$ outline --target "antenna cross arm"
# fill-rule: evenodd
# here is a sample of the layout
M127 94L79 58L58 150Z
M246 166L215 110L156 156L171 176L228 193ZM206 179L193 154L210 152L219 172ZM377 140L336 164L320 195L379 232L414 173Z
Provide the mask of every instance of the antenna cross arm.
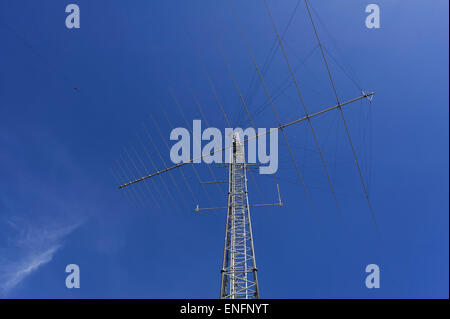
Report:
M373 91L369 93L364 93L360 96L356 98L338 104L320 111L297 119L293 121L268 130L263 133L255 135L250 138L245 139L242 143L258 138L258 137L267 135L274 131L281 130L285 128L301 122L318 116L333 110L362 99L371 97L375 94ZM232 148L232 144L231 146L222 147L209 154L203 155L185 162L182 162L175 165L153 173L119 186L119 190L130 185L140 182L144 180L166 172L173 169L177 168L203 158L228 149Z
M227 206L215 207L201 208L197 205L196 209L195 207L195 212L205 211L210 210L218 210L225 209L229 208ZM280 207L284 205L280 202L278 203L261 204L257 204L249 205L249 207L259 207L274 206L278 206Z
M358 97L333 106L322 110L322 111L317 112L310 115L308 115L293 121L280 126L278 129L282 129L284 128L311 118L316 117L323 114L346 105L357 101L362 99L372 97L375 93L373 92L369 92L371 93L365 93L362 95Z
M189 163L193 161L192 159L191 161L187 162L183 162L173 166L153 173L135 180L129 182L125 184L119 186L119 189L121 189L132 184L145 180L145 179L153 177L160 174L164 173L168 171Z
M228 183L228 181L202 181L198 183L203 184L211 184L224 183Z

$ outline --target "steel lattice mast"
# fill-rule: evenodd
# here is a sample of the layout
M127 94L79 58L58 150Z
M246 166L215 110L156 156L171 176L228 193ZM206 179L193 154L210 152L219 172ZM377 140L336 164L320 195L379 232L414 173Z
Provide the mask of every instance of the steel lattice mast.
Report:
M371 101L375 92L365 92L360 88L361 92L360 96L344 101L339 98L327 59L309 8L308 1L304 0L314 32L336 99L336 104L322 109L314 113L309 113L292 67L285 50L282 40L284 33L280 36L269 8L265 0L265 5L280 47L282 51L297 91L304 115L288 123L282 123L279 117L263 75L257 63L252 50L234 9L231 4L233 13L241 34L246 44L251 59L277 122L277 127L271 129L243 139L235 131L232 144L217 148L211 152L168 167L163 160L159 151L152 141L164 165L164 169L156 170L151 173L146 170L146 176L136 177L132 180L120 185L119 190L162 174L168 173L187 164L193 164L206 157L231 149L229 161L227 166L229 170L227 206L202 208L197 204L195 212L226 209L227 213L221 277L220 298L225 299L248 299L260 297L259 290L250 214L250 207L277 206L282 206L279 188L277 183L278 203L249 204L247 185L247 171L250 164L245 163L245 143L251 140L262 138L266 135L276 131L281 132L296 172L312 210L316 214L308 191L284 131L287 128L303 122L308 122L312 132L338 211L341 213L333 183L330 175L318 140L312 124L312 120L326 113L339 111L344 125L347 137L361 181L366 199L375 225L379 235L378 227L356 152L343 111L343 107L366 98ZM242 102L253 128L255 128L246 104L228 62L223 56ZM209 165L208 167L214 180L202 182L197 172L195 171L200 184L226 183L228 181L217 181ZM212 89L226 121L230 128L229 122L210 79L207 74ZM182 172L184 181L191 194L195 196ZM184 118L183 112L172 91L171 93ZM194 95L203 118L203 112ZM170 175L173 182L177 188L175 179Z
M221 281L220 298L235 299L239 298L244 299L259 298L256 262L253 241L247 186L245 155L245 149L244 145L240 140L238 134L234 134L233 139L233 150L230 154L229 175L229 184L226 227L223 260L223 265L221 271Z

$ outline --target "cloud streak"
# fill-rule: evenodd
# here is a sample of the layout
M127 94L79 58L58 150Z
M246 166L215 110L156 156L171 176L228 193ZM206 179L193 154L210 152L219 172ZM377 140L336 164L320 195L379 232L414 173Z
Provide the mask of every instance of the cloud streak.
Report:
M0 127L0 145L8 151L0 153L0 176L2 180L0 187L0 297L8 296L32 274L51 262L57 252L61 250L67 237L88 219L87 212L96 205L86 198L90 195L85 192L84 197L76 190L81 190L81 185L86 184L84 173L73 159L65 145L60 143L45 127L34 127L26 134L22 134L17 127Z
M26 260L8 266L9 269L2 269L5 271L0 276L0 291L2 295L6 295L9 291L15 287L24 279L30 274L41 266L51 261L55 252L59 249L59 245L52 247L41 253L28 256Z
M18 253L14 256L2 255L0 258L0 294L4 296L17 286L28 276L42 266L50 262L56 253L63 245L64 238L66 237L83 223L79 222L66 226L54 226L42 228L35 225L31 226L18 222L10 220L6 223L16 230L16 235L8 239L9 246L13 246ZM21 224L21 227L16 227Z

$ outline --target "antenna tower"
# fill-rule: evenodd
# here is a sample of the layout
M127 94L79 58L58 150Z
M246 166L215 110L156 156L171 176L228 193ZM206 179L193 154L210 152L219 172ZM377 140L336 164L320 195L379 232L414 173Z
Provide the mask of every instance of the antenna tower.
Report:
M289 152L289 156L294 165L297 176L308 200L312 212L316 214L311 198L285 133L286 129L299 123L306 122L310 128L333 196L339 213L341 213L333 183L330 175L312 123L317 118L326 113L333 112L338 112L344 124L346 134L369 208L374 223L379 235L379 230L353 142L350 135L350 131L344 116L343 107L364 99L371 101L375 92L366 92L361 89L361 94L354 98L342 101L337 92L333 77L327 61L324 48L320 40L307 0L304 1L317 42L336 100L336 105L324 107L318 112L310 113L303 98L300 88L283 44L282 37L278 32L266 0L264 2L276 36L276 41L281 49L297 92L301 108L305 114L290 122L283 124L278 116L274 101L265 82L263 74L259 68L244 32L240 24L233 7L233 13L242 36L245 42L254 67L265 93L277 123L276 127L245 139L234 131L231 145L226 145L207 154L170 166L166 165L156 145L152 142L165 168L159 171L146 150L146 154L155 170L152 174L146 168L137 152L138 159L146 171L145 175L120 185L119 190L159 175L168 195L172 197L161 175L168 172L173 182L177 187L176 181L171 174L171 170L177 169L187 164L191 164L196 174L200 184L215 184L228 182L216 180L201 182L198 174L193 164L198 160L226 150L231 149L227 166L229 173L227 206L219 207L201 208L197 205L195 212L210 210L223 209L227 210L225 237L221 274L220 299L248 299L260 297L250 214L250 207L275 206L283 206L278 185L277 183L278 203L257 204L249 205L247 185L247 171L251 172L248 166L257 164L249 164L245 162L245 142L260 138L275 131L279 131ZM242 95L228 62L226 63L240 99L253 127L255 127L249 113L245 100ZM231 127L210 77L207 75L213 92L229 127ZM186 119L180 106L172 91L173 97L184 119ZM182 174L186 186L194 197L186 177ZM194 97L203 117L204 116L197 99ZM215 178L210 166L207 167L215 180ZM122 175L126 175L125 169L120 167L122 171ZM140 198L137 192L131 197ZM192 132L188 122L186 121L190 131ZM128 164L124 163L129 172ZM152 197L154 194L148 189ZM138 170L133 161L133 166ZM155 126L159 127L155 120ZM147 134L150 140L151 135Z

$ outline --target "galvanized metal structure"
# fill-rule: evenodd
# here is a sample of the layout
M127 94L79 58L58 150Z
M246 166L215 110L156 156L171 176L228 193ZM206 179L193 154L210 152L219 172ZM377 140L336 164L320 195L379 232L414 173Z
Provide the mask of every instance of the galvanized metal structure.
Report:
M245 146L240 140L238 134L233 135L233 149L230 153L229 176L229 184L227 214L223 260L223 265L221 271L221 281L220 298L235 299L241 298L246 299L255 298L259 298L257 272L250 215L250 207L248 198L245 155Z
M336 99L336 104L325 108L315 113L309 113L285 50L282 39L278 32L266 1L264 1L278 41L297 91L304 115L288 123L282 123L279 118L272 98L267 87L262 73L258 66L238 19L235 15L238 26L246 44L257 74L263 87L277 123L276 127L262 133L241 140L237 134L233 134L233 141L231 145L216 149L212 152L169 167L164 164L164 169L157 170L154 164L155 171L151 173L147 171L146 175L138 178L135 177L119 187L121 189L159 175L181 167L187 164L195 164L197 160L231 148L229 165L228 198L226 207L195 208L195 212L222 209L227 209L225 237L221 275L220 298L229 299L243 299L260 298L250 213L250 207L273 206L282 206L278 183L277 185L279 203L250 205L248 197L247 182L247 172L249 164L245 163L245 143L251 140L260 138L274 131L280 131L287 147L296 172L312 210L315 214L309 194L284 131L287 128L305 122L309 123L328 181L339 212L340 210L333 184L326 165L312 122L317 117L326 113L336 111L340 113L355 162L361 181L366 199L375 225L378 232L378 227L358 160L347 123L344 117L343 107L363 99L372 100L374 92L364 92L361 88L361 95L347 101L343 101L339 98L330 69L309 8L308 1L304 0L306 7L314 32ZM254 126L244 99L230 69L231 74L242 103L249 117L250 122ZM199 182L203 185L208 184L227 183L227 181L215 181ZM222 108L222 104L218 101L227 123L229 126L229 121ZM188 184L186 179L183 174L184 182ZM217 99L213 85L212 89Z

